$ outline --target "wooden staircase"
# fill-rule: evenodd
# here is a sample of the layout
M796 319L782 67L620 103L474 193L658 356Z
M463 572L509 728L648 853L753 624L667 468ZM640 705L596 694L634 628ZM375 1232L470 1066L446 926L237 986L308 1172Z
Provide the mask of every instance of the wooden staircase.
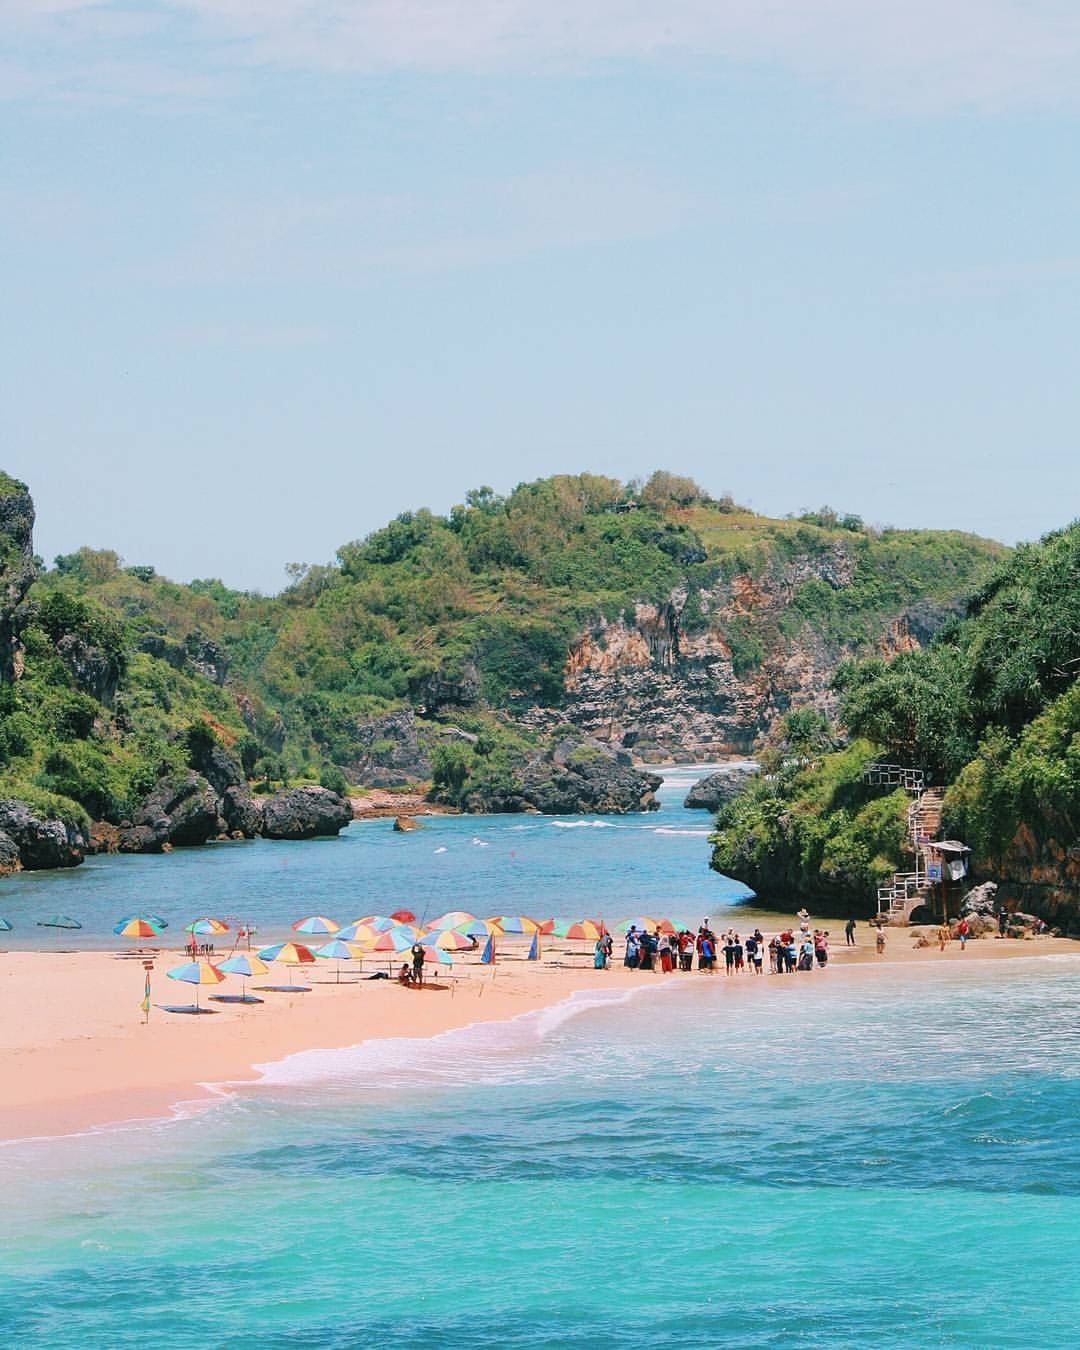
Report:
M894 788L901 787L914 797L907 811L907 846L914 855L915 871L894 873L891 882L877 889L878 917L891 924L907 924L915 910L926 904L931 885L927 878L925 855L926 846L934 840L940 831L943 801L943 788L927 788L924 771L905 766L875 762L864 768L863 777L867 783Z

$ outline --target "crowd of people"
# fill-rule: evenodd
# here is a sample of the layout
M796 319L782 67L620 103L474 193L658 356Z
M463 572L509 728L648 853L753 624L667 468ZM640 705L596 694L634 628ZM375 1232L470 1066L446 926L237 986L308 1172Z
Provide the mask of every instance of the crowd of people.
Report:
M669 933L658 928L651 932L632 926L626 931L623 964L630 969L659 971L665 973L697 969L710 974L718 971L721 961L726 975L751 974L785 974L826 968L829 957L829 930L810 929L809 916L804 909L799 915L799 931L788 928L766 939L759 926L744 938L731 927L721 936L714 932L707 917L695 934L688 929ZM614 949L614 938L605 932L596 942L594 963L599 970L609 967Z

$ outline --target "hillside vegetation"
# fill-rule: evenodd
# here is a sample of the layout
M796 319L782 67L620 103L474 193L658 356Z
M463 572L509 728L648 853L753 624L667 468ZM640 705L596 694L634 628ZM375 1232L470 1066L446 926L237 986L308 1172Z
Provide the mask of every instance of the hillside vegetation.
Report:
M742 879L807 897L830 893L868 904L875 885L901 864L903 793L891 800L857 782L862 762L878 755L928 770L934 782L949 785L945 800L945 830L972 845L979 874L1004 881L1018 900L1051 918L1075 913L1080 890L1080 685L1080 522L1019 548L972 595L964 617L946 625L922 651L844 663L835 676L841 726L855 741L841 753L817 754L809 765L784 767L720 814L712 865Z
M464 735L433 758L447 800L535 748L545 735L517 719L531 707L558 709L565 692L564 670L574 637L602 619L635 623L635 605L680 596L684 630L702 632L719 623L706 598L724 578L760 578L786 559L842 557L851 574L834 586L814 577L796 586L784 610L762 618L748 606L719 633L738 669L753 671L768 651L806 634L851 649L876 644L886 623L904 610L935 625L1004 550L959 532L867 531L859 520L824 510L796 520L770 520L709 497L688 479L659 472L642 485L582 473L523 484L505 498L481 487L444 517L423 509L405 513L365 538L342 546L333 565L292 565L288 589L272 598L232 590L217 578L178 585L144 565L127 565L113 552L83 548L35 568L32 587L6 618L18 632L18 670L0 686L0 793L29 799L46 793L66 811L122 821L159 777L192 762L191 744L210 731L258 782L319 781L340 791L381 749L372 739L373 719L399 708L412 709L422 735L438 738L450 723ZM17 571L14 553L0 564Z

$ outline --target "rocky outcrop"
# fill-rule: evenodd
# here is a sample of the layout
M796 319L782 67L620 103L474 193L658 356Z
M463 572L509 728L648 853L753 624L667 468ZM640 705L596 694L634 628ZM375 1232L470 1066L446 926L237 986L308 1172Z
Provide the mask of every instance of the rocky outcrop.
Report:
M635 769L626 756L616 757L600 746L576 744L569 754L561 747L546 755L533 757L506 772L500 780L471 789L466 785L459 805L467 812L502 813L537 812L545 814L622 814L659 809L654 795L662 781L661 777Z
M828 681L847 648L806 624L792 635L792 603L808 583L839 591L853 583L857 564L855 546L841 540L813 552L774 560L760 576L741 572L692 593L677 586L662 603L640 603L616 618L594 621L571 645L565 669L565 699L558 709L532 707L519 714L524 725L543 732L567 721L606 744L631 749L640 761L709 759L749 754L757 741L788 709L810 705L831 713L834 700ZM895 651L917 647L950 616L949 606L924 603L883 625L883 640Z
M39 870L74 867L82 863L89 844L88 836L78 827L58 819L45 817L32 810L24 801L4 798L0 803L0 858L12 862L12 847L17 850L18 866L26 870Z
M262 833L269 838L295 840L337 835L354 818L349 801L324 787L306 786L297 788L281 790L266 799L263 808Z
M998 901L1009 911L1029 911L1050 925L1069 933L1080 933L1080 846L1067 822L1047 812L1037 823L1024 823L1019 826L1002 857L994 863L993 873L998 882Z
M23 603L35 575L32 534L35 516L33 502L24 485L3 474L0 478L0 680L9 681L15 678L22 651L21 636L25 618Z
M207 780L193 770L169 775L160 780L144 800L132 821L121 825L117 843L120 852L160 852L166 846L203 844L221 832L223 825L219 809L219 797Z
M684 807L715 812L723 802L730 800L741 793L750 781L757 776L759 771L756 766L744 765L734 765L707 776L693 785L684 800Z
M394 818L393 830L396 832L411 832L420 830L425 827L421 823L412 817L400 815Z
M234 836L240 835L246 838L254 838L263 832L264 801L252 794L245 782L225 789L222 799L221 814L229 833Z
M75 684L79 689L107 707L113 706L122 670L117 659L76 633L66 633L55 644L56 651L71 675Z
M367 786L386 789L406 787L431 777L430 743L431 733L425 729L422 743L421 731L411 708L404 708L360 724L355 730L353 759L344 768L349 781Z
M193 671L220 686L224 686L229 666L228 657L221 644L197 632L187 635L185 646Z

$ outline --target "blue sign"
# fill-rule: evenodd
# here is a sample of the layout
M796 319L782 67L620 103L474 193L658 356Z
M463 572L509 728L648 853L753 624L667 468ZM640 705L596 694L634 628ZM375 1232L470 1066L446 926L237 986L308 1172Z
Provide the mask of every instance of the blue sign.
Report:
M937 882L941 881L942 877L942 866L940 862L927 863L926 874L928 881Z

